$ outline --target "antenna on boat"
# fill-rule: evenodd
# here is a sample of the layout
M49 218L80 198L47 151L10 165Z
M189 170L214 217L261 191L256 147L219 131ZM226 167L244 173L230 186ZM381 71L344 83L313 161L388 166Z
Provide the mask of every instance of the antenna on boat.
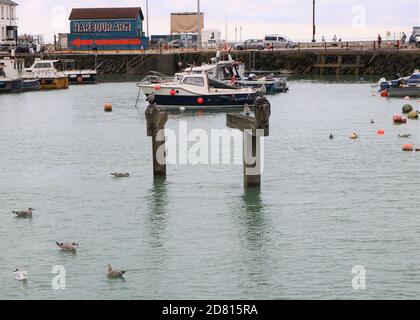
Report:
M192 74L190 73L192 72L194 67L196 67L195 64L188 64L189 68L190 66L188 74Z

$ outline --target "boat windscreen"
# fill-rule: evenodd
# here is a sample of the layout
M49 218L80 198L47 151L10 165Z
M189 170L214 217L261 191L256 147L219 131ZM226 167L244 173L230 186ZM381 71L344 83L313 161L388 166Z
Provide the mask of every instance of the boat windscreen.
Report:
M209 86L213 88L220 89L235 89L235 87L233 86L220 81L212 79L209 79Z

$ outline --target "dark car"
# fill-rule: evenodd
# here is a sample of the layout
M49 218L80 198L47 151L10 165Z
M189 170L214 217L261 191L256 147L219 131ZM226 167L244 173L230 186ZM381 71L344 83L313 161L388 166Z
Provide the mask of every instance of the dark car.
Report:
M8 52L10 48L10 45L4 44L0 44L0 52Z
M16 46L10 47L9 50L10 54L13 49L15 50L15 53L21 54L30 53L30 47L32 46L34 54L35 53L39 53L44 51L44 49L41 45L32 43L23 43Z

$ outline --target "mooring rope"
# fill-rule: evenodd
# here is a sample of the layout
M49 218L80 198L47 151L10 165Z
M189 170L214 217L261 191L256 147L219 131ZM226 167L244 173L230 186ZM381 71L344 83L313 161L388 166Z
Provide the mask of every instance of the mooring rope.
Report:
M139 90L135 106L135 110L136 109L139 116L141 117L140 110L138 108L138 104L140 97L141 93L141 89L139 87Z

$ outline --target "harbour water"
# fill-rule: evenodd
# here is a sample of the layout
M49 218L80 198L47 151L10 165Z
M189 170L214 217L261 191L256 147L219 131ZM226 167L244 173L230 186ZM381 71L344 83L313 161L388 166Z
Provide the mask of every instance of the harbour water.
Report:
M167 181L152 180L151 141L147 136L144 115L134 108L137 92L134 82L101 83L95 86L76 86L67 90L6 95L0 96L0 299L345 299L420 299L420 153L400 151L402 144L410 142L420 147L420 121L410 121L404 126L393 126L392 114L400 112L405 101L372 96L370 82L344 78L291 79L289 93L269 97L272 105L271 132L265 143L265 165L262 190L243 190L241 165L169 165ZM183 114L170 116L167 128L178 129L178 120L187 120L189 129L224 129L226 124L226 115L213 113L194 116ZM355 291L352 286L352 268L357 264L366 268L366 290ZM66 268L66 290L53 290L51 270L56 264ZM58 251L55 241L75 241L81 245L76 255ZM106 278L107 263L127 271L125 281ZM16 219L10 211L30 207L36 208L33 219ZM14 280L13 271L17 266L29 272L29 281L25 284ZM131 172L131 178L118 180L110 177L110 172ZM103 112L104 103L113 103L114 113ZM399 133L412 133L412 138L406 140L397 138ZM358 132L360 140L349 139L351 132ZM375 135L378 129L385 129L385 136ZM330 132L336 137L329 141Z

